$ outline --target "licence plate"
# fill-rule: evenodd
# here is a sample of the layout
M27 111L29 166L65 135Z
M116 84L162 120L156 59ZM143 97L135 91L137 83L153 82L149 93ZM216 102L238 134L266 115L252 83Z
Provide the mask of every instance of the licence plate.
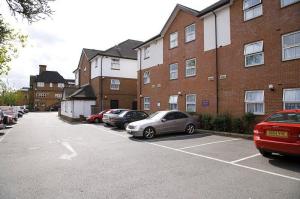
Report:
M272 137L284 138L288 138L288 133L283 131L268 131L267 130L266 135Z

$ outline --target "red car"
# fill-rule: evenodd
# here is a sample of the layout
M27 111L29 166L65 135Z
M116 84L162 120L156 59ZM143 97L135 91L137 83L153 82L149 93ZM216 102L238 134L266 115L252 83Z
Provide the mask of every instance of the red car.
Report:
M104 114L110 110L105 110L97 114L92 115L87 118L87 121L91 123L98 123L102 122L103 114Z
M267 157L275 153L291 155L300 155L300 109L295 110L286 110L274 113L268 117L262 122L256 125L254 131L254 141L257 148L263 156Z

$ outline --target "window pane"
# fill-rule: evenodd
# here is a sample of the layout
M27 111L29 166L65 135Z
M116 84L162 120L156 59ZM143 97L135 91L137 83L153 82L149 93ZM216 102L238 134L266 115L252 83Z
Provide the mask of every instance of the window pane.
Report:
M244 0L244 9L247 9L260 3L261 3L261 0Z
M287 102L299 102L300 104L300 89L291 89L289 90L284 90L284 101Z
M186 111L189 112L196 112L196 105L194 104L187 104L187 106Z
M246 55L246 66L259 65L264 63L263 53L256 53L258 54Z
M263 108L264 110L264 104L262 103L247 103L246 106L247 110L245 111L248 112L256 114L262 114L264 113Z
M285 109L287 110L296 109L300 109L300 102L298 103L285 103Z
M299 2L299 0L281 0L282 4L281 2L282 7L292 4L296 2Z
M246 10L244 12L244 20L249 20L251 19L259 16L262 15L262 6L261 4L257 6Z
M246 102L263 102L264 100L264 98L263 91L247 91L246 94Z

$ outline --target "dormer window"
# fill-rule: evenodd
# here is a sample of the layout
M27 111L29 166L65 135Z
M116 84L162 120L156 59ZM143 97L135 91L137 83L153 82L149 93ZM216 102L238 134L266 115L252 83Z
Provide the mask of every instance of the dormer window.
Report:
M145 45L144 52L144 59L146 59L150 57L150 45L146 46Z
M243 8L244 14L244 21L246 21L257 17L262 15L263 13L262 3L261 0L244 0Z
M111 69L116 70L120 70L120 59L114 58L112 58L111 61Z

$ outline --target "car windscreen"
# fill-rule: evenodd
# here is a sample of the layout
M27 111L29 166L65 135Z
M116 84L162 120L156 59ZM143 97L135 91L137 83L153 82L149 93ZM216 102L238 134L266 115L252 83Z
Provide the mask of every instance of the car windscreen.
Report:
M128 112L129 111L124 111L118 115L121 117L124 117Z
M146 119L161 119L166 113L167 112L158 111L158 112L153 113Z
M266 119L267 122L271 122L288 123L295 123L300 124L300 113L277 113L270 116L270 117Z
M125 111L127 110L113 110L112 109L111 114L117 114L118 115L124 112Z

